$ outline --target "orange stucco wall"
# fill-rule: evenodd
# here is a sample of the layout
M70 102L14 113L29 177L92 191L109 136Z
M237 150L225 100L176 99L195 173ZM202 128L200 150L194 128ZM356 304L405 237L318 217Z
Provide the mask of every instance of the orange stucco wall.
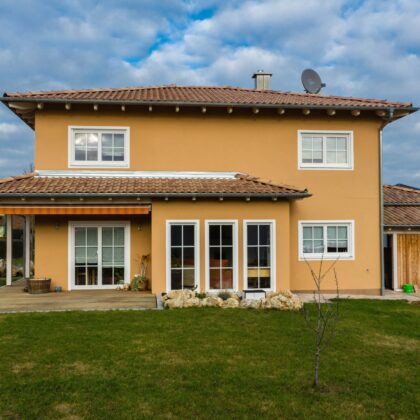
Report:
M210 111L203 116L199 111L185 112L181 109L180 114L157 112L111 112L43 111L37 112L36 119L35 169L68 169L68 125L93 126L130 126L131 161L129 170L229 171L241 171L278 183L284 183L308 188L313 197L292 204L290 215L290 287L295 290L307 290L313 288L305 263L298 260L298 220L355 220L355 261L340 261L337 266L341 288L348 290L378 291L380 287L379 164L378 141L379 119L360 117L351 117L348 113L329 117L324 113L314 113L306 117L299 114L265 116L263 112L256 116L251 114L241 115ZM354 137L354 170L298 170L297 141L297 130L352 130ZM196 203L176 203L166 207L168 220L171 216L172 207L188 209L191 218L207 217L204 212L211 212L211 203L206 204L208 210L200 210L201 216L192 214L200 208ZM154 265L153 272L164 266L165 253L162 247L152 243ZM232 215L236 203L225 201L226 214L219 218L242 218L243 207L237 207L236 217ZM167 217L159 214L161 204L153 203L153 217ZM324 287L330 289L333 285L327 281ZM154 232L152 242L158 239Z
M150 254L151 249L150 244L151 227L150 216L142 216L130 218L125 217L108 219L97 217L90 218L70 217L59 217L37 216L35 220L35 277L46 277L52 279L52 287L58 286L62 286L64 290L68 290L68 221L127 220L131 221L131 228L130 232L131 242L130 271L129 278L139 271L139 260L142 255ZM152 269L149 266L149 277Z
M238 220L238 287L241 291L244 285L243 272L243 220L250 219L275 220L276 228L276 290L290 289L289 219L289 202L254 202L236 201L232 202L204 201L199 202L181 201L159 201L153 203L152 220L152 254L156 260L157 255L160 262L152 265L152 292L166 292L166 220L199 220L199 248L200 270L200 290L205 292L205 220Z

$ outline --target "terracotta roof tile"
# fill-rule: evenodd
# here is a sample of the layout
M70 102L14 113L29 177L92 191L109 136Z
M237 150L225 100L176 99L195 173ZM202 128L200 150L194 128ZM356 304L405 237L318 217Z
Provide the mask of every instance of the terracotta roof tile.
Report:
M228 195L241 197L248 196L264 196L268 197L283 196L290 198L299 198L311 195L305 190L260 181L256 178L241 174L228 178L179 178L151 177L71 176L39 176L34 174L24 176L7 178L0 181L0 198L6 194L23 195L27 194L38 195L73 195L83 194L100 195L152 195L185 196L198 195Z
M384 192L384 226L420 226L420 191L412 188L400 186L385 185L383 190Z
M166 86L115 88L108 88L30 92L8 92L4 93L4 98L14 98L31 99L43 101L53 100L84 101L106 101L152 103L177 103L217 105L218 104L246 105L287 106L353 107L380 108L411 108L412 104L408 102L399 102L380 99L371 99L336 96L328 96L316 94L298 93L283 91L265 91L227 86L223 87L201 86L182 86L170 85Z
M418 206L384 206L384 226L420 226L420 205Z
M384 192L384 204L406 203L418 203L420 206L420 190L413 189L408 187L385 185L383 190Z

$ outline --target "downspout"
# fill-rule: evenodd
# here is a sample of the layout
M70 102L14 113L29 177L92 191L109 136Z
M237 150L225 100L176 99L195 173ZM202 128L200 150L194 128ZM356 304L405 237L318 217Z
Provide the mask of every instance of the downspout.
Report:
M381 295L383 296L385 293L385 273L384 250L383 246L384 224L383 215L384 211L383 206L384 206L383 193L383 159L382 155L383 151L383 130L388 123L392 122L394 113L394 109L390 107L388 118L381 126L379 132L379 177L380 199L380 246L381 280Z

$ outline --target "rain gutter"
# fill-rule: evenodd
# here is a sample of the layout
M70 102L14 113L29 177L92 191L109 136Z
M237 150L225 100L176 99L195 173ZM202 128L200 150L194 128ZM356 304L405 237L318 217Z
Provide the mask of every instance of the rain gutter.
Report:
M296 193L253 193L249 194L243 193L142 193L94 193L44 193L0 193L0 199L9 198L21 198L25 197L32 198L107 198L111 197L120 198L134 197L133 198L141 197L145 199L149 197L154 198L244 198L265 199L269 198L288 199L303 199L311 196L311 194L306 192Z

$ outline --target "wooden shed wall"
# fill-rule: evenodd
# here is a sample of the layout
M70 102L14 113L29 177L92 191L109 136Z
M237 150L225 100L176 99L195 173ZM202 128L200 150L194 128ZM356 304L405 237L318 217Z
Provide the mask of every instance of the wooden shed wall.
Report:
M420 233L415 234L398 234L397 238L398 254L398 287L401 288L403 284L408 283L416 284L420 286Z

